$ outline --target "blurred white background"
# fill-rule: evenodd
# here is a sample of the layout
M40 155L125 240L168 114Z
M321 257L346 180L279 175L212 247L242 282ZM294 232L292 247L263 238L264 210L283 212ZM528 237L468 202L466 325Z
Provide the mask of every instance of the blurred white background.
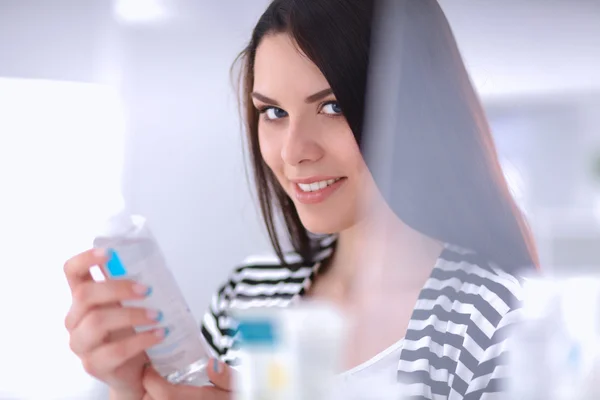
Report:
M251 29L268 1L118 0L113 1L42 0L0 0L0 240L3 255L0 285L0 313L4 317L0 337L0 399L91 399L104 397L102 387L86 376L69 350L62 320L69 307L69 292L61 272L65 259L90 246L94 224L105 216L121 190L132 209L147 215L194 313L200 317L214 288L242 258L251 253L268 251L268 243L263 233L245 174L239 116L228 69L249 38ZM487 109L506 173L534 228L544 265L584 270L600 263L600 177L592 174L593 159L600 156L600 1L589 0L476 2L471 0L442 0L442 4L450 20L466 62Z

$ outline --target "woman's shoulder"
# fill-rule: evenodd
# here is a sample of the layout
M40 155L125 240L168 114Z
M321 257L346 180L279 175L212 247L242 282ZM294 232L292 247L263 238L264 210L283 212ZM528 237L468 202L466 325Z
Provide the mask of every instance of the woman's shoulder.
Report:
M271 299L290 299L301 292L308 284L319 263L331 255L335 239L322 239L317 243L313 257L309 260L305 260L298 254L292 251L284 252L282 261L274 252L247 256L231 273L227 282L227 296L228 300L240 299L244 301L256 299L262 300Z
M456 391L462 396L468 391L473 391L479 383L487 385L486 381L494 370L506 348L506 341L516 322L520 321L523 286L523 278L505 271L477 252L451 245L446 245L418 301L406 335L405 342L398 373L407 379L416 379L414 373L427 365L439 370L444 370L453 375L453 382L449 386L444 382L434 382L442 392ZM417 379L416 383L423 387L428 387L429 383ZM450 357L440 357L447 353Z
M463 299L468 295L476 295L486 303L490 303L502 315L520 306L522 300L524 277L518 274L508 272L477 252L453 245L446 245L438 261L438 265L432 277L445 286L452 286ZM470 300L475 300L472 296Z
M256 307L285 307L309 285L311 278L319 263L332 253L334 240L319 241L313 258L309 263L293 251L284 253L284 262L274 253L252 255L245 258L242 263L235 268L227 280L213 296L209 308L202 320L202 334L212 354L229 363L235 364L237 358L236 351L232 348L236 331L237 323L230 310L240 310Z

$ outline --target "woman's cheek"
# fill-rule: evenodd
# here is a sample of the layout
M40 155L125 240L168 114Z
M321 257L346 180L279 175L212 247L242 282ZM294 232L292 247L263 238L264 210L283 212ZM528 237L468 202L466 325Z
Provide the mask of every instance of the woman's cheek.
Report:
M278 175L282 169L281 147L276 137L267 133L259 133L259 145L262 157L265 162L270 169Z

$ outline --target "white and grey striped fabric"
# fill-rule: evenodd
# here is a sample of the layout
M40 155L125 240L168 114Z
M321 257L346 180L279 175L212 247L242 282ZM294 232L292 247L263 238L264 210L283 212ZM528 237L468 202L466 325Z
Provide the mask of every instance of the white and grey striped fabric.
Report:
M521 289L521 280L505 272L473 253L447 244L420 294L408 326L398 364L397 379L411 399L445 399L452 400L495 399L506 398L502 393L506 376L507 337L512 325L519 320ZM266 306L285 307L299 299L309 287L321 263L333 253L333 240L328 241L313 265L303 266L292 255L288 261L291 267L282 267L275 257L262 258L258 257L249 258L244 265L236 269L228 281L215 295L202 323L203 336L215 356L232 365L237 363L236 323L228 314L228 309Z

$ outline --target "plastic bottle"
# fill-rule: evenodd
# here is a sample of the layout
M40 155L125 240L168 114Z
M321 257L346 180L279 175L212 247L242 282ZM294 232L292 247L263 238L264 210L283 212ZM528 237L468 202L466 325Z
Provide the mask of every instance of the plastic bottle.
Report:
M103 272L107 279L126 279L135 281L147 286L151 292L145 299L123 302L123 306L140 307L160 311L162 319L159 325L166 327L168 333L164 340L146 351L154 369L172 383L184 383L190 385L203 385L208 383L206 372L208 361L199 326L192 314L171 272L168 268L163 255L144 218L138 215L132 215L124 210L108 220L101 232L94 240L94 247L105 249L109 254L109 260L103 268ZM153 328L157 326L144 326L135 328L138 332Z
M338 309L327 303L314 301L305 301L290 308L256 308L231 311L239 322L238 329L240 336L240 365L236 376L234 400L330 400L335 393L334 386L336 372L338 372L345 327L344 318Z

